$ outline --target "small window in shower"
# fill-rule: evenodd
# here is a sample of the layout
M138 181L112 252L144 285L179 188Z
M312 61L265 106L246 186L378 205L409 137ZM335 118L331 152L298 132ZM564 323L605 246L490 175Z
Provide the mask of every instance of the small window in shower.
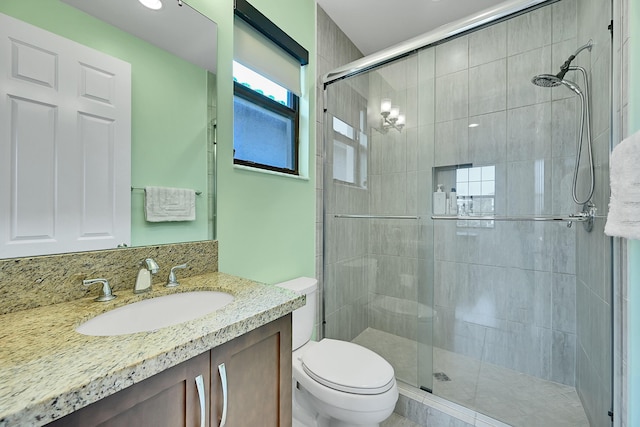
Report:
M456 181L458 214L460 215L479 216L495 214L495 165L463 168L456 169ZM458 226L477 227L493 227L493 221L460 221Z
M351 126L338 118L334 117L333 122L334 139L333 142L333 178L338 181L357 186L362 188L366 188L367 165L367 136L362 132L357 131Z

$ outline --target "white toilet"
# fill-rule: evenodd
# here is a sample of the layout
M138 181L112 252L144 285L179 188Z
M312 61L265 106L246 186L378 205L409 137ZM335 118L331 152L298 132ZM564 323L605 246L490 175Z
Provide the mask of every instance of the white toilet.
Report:
M336 427L363 426L376 427L393 413L398 396L398 392L393 367L384 359L372 351L353 343L325 338L318 342L310 341L315 320L317 279L302 277L275 285L306 296L306 305L293 313L293 408L294 426L316 427Z

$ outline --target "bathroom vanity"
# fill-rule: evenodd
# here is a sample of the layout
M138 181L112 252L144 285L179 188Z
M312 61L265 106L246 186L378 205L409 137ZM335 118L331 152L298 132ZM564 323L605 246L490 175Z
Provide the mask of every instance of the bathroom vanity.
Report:
M226 369L226 425L290 426L291 419L291 312L304 304L304 298L279 288L216 272L182 278L180 287L171 289L156 285L150 294L136 295L127 290L119 290L117 299L108 303L93 302L93 294L85 298L0 315L3 327L0 333L0 426L32 425L85 426L107 421L109 426L130 425L133 418L136 425L171 426L218 426L223 415L225 398L220 373L220 365ZM216 290L231 293L235 300L219 310L194 320L154 331L115 336L87 336L74 331L79 324L106 311L147 298L165 295L170 292ZM202 380L199 392L196 380L200 375Z
M220 426L223 418L228 426L290 426L291 419L291 315L287 315L243 335L178 365L164 371L49 424L50 427L81 427L106 423L110 426L128 426L132 424L157 427L202 426Z

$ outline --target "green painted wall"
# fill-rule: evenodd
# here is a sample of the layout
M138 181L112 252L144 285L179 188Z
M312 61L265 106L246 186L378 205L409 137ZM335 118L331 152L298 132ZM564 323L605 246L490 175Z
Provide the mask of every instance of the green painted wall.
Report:
M189 4L218 23L218 90L217 203L217 235L220 245L219 266L221 271L265 282L272 283L302 275L315 276L315 25L315 2L311 0L252 0L253 5L309 51L311 63L304 68L300 144L300 167L305 180L233 168L233 92L232 75L233 43L233 0L190 0ZM180 186L206 190L206 90L201 87L184 90L175 86L182 81L192 81L205 86L206 78L195 71L170 68L163 77L153 76L159 87L157 93L172 98L172 111L201 124L200 128L192 126L181 128L182 118L163 123L153 112L157 99L134 99L134 134L132 159L134 166L131 180L135 186L154 185ZM113 54L134 64L134 70L138 69L138 53L119 52L116 48L129 47L126 39L105 47L89 34L108 31L104 26L56 1L50 0L1 0L0 11L15 16ZM195 230L179 223L171 233L160 224L143 224L141 217L135 220L134 230L144 226L144 231L135 234L134 244L157 243L169 235L179 234L179 240L200 240L206 238L206 226ZM205 198L198 198L198 218L206 222ZM142 194L132 194L132 208L134 212L141 210ZM145 75L144 83L154 84L148 71L158 67L141 65ZM64 9L70 14L58 25L52 18ZM31 16L34 9L39 11L36 16Z
M629 352L628 359L628 397L627 406L629 413L629 417L627 421L627 426L640 426L640 405L636 404L640 401L640 334L637 333L640 329L640 241L630 240L628 244L628 306L627 335ZM629 105L628 119L629 135L640 131L640 81L636 78L640 72L640 3L635 0L629 0L629 27L630 45L628 50L630 67L628 71L629 81Z
M311 63L304 69L301 130L301 168L308 179L304 180L233 168L233 91L231 62L233 58L233 10L232 1L193 0L189 3L218 22L218 144L217 151L218 207L217 236L220 244L219 267L221 271L269 283L273 283L302 275L315 276L315 3L311 0L252 0L251 4L259 10L309 51Z
M207 191L206 137L207 111L207 76L206 71L56 0L1 0L0 11L62 36L129 62L132 66L132 185L140 187L151 185L192 188ZM192 222L160 223L147 223L144 219L142 206L144 197L142 191L133 191L132 196L132 245L140 245L208 239L207 222L208 214L206 197L197 197L197 220Z

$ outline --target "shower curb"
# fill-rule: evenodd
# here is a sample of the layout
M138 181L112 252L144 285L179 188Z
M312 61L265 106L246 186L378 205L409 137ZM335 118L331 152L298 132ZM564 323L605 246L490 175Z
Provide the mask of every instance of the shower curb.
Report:
M513 427L509 425L452 402L411 386L405 383L398 381L398 387L400 395L395 407L394 412L422 426L435 427Z

